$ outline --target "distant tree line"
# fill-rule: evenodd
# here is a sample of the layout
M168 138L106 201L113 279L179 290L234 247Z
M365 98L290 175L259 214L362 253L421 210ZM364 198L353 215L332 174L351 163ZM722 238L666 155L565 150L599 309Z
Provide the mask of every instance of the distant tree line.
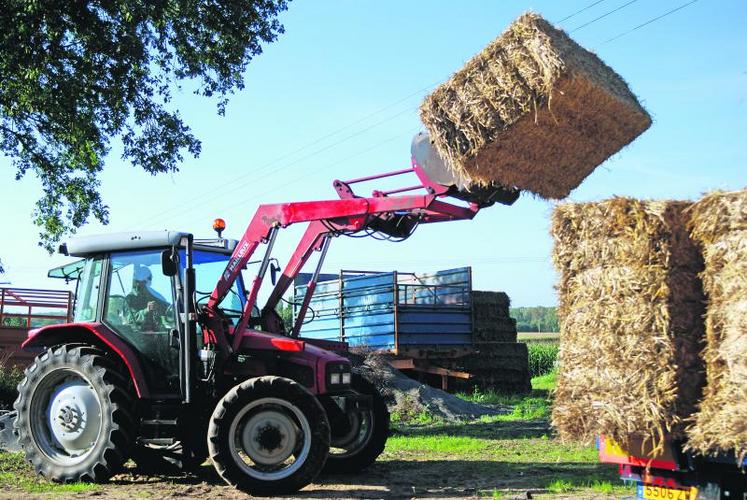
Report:
M559 331L559 326L557 316L557 307L552 307L537 306L535 307L516 307L510 309L511 317L515 318L517 322L517 331L522 332L555 332Z

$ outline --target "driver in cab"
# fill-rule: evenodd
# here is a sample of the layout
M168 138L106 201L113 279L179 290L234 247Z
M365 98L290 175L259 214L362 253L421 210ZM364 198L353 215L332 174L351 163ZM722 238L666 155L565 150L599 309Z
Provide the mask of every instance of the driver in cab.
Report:
M151 288L152 278L152 274L148 267L140 265L136 265L133 272L133 285L130 292L126 297L127 304L132 312L132 319L134 323L141 327L142 331L158 331L163 330L165 326L164 321L169 322L166 314L169 304L160 294Z

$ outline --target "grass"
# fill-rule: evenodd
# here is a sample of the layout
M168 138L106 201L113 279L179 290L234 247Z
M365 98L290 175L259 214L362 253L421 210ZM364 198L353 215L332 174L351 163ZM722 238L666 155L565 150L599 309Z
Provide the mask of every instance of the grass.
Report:
M60 484L49 481L33 473L24 459L22 453L14 453L0 452L0 487L12 486L15 490L19 490L26 493L71 493L100 490L101 486L97 484L85 483L78 483Z
M494 391L481 391L477 388L472 394L460 393L456 394L463 399L480 404L507 405L515 407L509 416L500 416L512 420L529 420L549 417L550 407L550 390L555 387L556 371L551 372L531 379L532 391L528 394L506 394Z
M437 424L442 422L442 419L441 419L424 410L417 412L407 412L395 411L390 414L391 422L395 424L403 424L424 426Z
M509 395L492 392L477 392L460 397L479 403L509 405L513 407L510 414L485 416L474 422L456 425L438 422L422 427L395 424L398 433L389 439L384 456L389 459L442 460L470 464L465 466L478 473L483 469L494 477L508 476L505 489L489 488L477 491L478 495L502 498L518 490L527 489L551 497L557 495L586 497L631 495L635 490L620 481L615 466L599 463L597 451L594 447L560 442L554 438L548 422L551 405L551 390L555 387L556 371L532 378L532 392L527 395Z
M557 375L557 371L552 371L552 372L542 375L531 378L532 391L544 391L547 395L555 387Z

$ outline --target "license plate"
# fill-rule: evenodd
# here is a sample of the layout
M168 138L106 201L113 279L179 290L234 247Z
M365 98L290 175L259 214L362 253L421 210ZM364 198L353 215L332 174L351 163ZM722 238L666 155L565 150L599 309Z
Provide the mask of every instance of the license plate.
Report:
M637 497L649 500L696 500L697 496L697 488L693 487L689 489L674 489L656 486L638 484Z

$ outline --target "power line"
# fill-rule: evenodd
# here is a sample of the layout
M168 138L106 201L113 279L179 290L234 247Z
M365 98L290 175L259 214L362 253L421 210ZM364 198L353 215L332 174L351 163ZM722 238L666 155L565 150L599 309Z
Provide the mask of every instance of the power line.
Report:
M226 191L221 191L220 194L222 196L242 190L249 185L270 177L279 172L317 155L343 143L395 118L408 112L412 112L415 108L408 108L401 111L396 114L367 127L347 136L336 142L314 151L282 166L257 177L253 177L248 181L233 187ZM207 203L196 203L192 202L186 210L182 207L178 215L193 211L198 208L205 205ZM177 215L166 218L161 218L159 222L173 220ZM214 192L209 194L213 196Z
M359 151L353 154L317 169L313 172L298 176L293 180L283 185L267 191L263 191L263 195L265 195L284 190L287 185L294 184L299 182L321 171L346 162L352 159L379 148L395 140L403 137L404 133L400 133L365 149ZM242 201L240 204L244 204L259 199L259 197L254 197ZM411 136L419 127L412 129L406 133Z
M601 43L607 43L615 40L635 31L652 23L667 16L676 12L698 1L699 0L691 0L691 1L681 5L675 8L649 20L629 30L619 34L611 38L606 40Z
M296 183L320 171L350 160L402 137L401 133L377 143L372 146L332 163L315 170L314 172L298 176L293 180L275 188L270 190L263 191L263 195L265 195L284 190L288 185ZM304 157L257 178L253 178L251 182L254 183L260 181L273 175L277 172L305 159ZM231 205L230 207L240 206L260 198L255 196L250 198L244 199ZM222 197L233 192L243 189L247 185L243 184L226 191L221 192ZM180 215L191 212L199 208L200 205L193 204L180 212ZM157 221L159 225L166 221L174 220L177 216L173 216L168 218L161 218ZM230 206L224 206L214 211L219 213Z
M557 25L563 22L576 16L576 15L581 13L607 0L598 0L590 4L583 8L557 21Z
M273 159L259 167L251 170L247 173L216 185L209 189L203 194L192 199L192 204L196 201L211 198L215 191L227 185L232 185L239 181L255 175L278 163L283 160L322 142L327 139L334 136L402 103L415 96L424 92L438 84L438 82L422 88L381 108L363 117L309 142L290 152L282 155ZM411 110L413 108L409 108L405 110L378 122L324 148L302 158L306 159L319 153L327 150L378 126L394 119ZM160 214L162 215L183 210L180 204L165 210ZM287 167L287 165L278 169L271 171L270 174ZM296 160L291 164L295 164L301 160ZM256 181L253 177L251 182Z
M570 31L569 33L573 33L598 21L626 7L638 1L639 0L632 0L602 15L577 27Z

